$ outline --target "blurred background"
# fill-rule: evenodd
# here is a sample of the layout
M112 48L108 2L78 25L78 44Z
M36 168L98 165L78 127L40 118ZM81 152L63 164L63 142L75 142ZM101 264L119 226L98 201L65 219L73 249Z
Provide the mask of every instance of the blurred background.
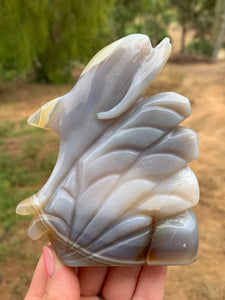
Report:
M96 52L109 43L125 35L133 33L146 33L155 47L164 37L170 36L173 47L173 52L166 66L146 92L145 97L160 92L173 91L184 95L191 100L192 108L192 116L182 124L198 132L199 140L200 158L190 164L199 179L201 194L200 204L194 208L198 221L200 237L199 254L198 260L191 265L182 267L169 267L165 296L165 300L212 299L225 299L225 204L224 200L225 162L225 6L225 0L191 0L187 1L171 0L106 0L69 0L65 1L35 0L0 0L0 295L0 299L23 299L31 278L43 245L43 241L32 242L25 233L32 217L22 217L15 214L16 205L22 200L38 191L48 178L55 163L58 151L58 139L54 132L30 127L26 123L27 117L48 101L66 93L71 89L85 65Z

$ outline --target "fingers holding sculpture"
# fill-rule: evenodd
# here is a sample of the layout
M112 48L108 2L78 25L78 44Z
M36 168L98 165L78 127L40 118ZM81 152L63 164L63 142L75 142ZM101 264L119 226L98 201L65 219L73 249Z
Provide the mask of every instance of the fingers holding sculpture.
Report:
M145 298L143 299L159 300L163 299L164 290L166 275L166 266L149 266L109 267L80 267L77 273L74 268L66 266L60 262L51 246L43 247L43 253L38 263L33 276L30 287L24 300L42 300L52 299L56 300L60 299L75 300L95 300L99 299L112 300L120 299L127 300Z
M80 299L80 293L79 282L75 272L73 268L70 268L61 263L50 246L46 246L48 247L43 247L43 253L39 261L34 273L31 283L30 287L24 300L30 300L49 299L60 300L65 299L69 300Z

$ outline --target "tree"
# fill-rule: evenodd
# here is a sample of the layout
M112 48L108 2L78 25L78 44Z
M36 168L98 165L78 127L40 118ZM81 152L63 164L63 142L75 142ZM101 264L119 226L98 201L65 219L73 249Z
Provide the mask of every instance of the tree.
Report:
M142 32L147 34L151 37L151 41L154 46L156 46L164 37L168 36L168 34L167 30L170 23L172 19L173 15L172 10L171 12L170 4L169 0L151 0L153 1L145 0L141 0L142 5L143 17L143 28Z
M183 53L185 52L186 42L186 36L189 29L194 29L195 33L195 39L200 40L205 39L210 37L211 30L213 22L214 12L214 7L215 5L214 0L191 0L187 1L173 0L171 1L172 7L176 8L177 14L177 20L180 25L182 29L181 42L181 47L180 52Z
M67 0L66 2L58 0L53 1L47 0L0 0L0 38L1 42L0 49L0 75L13 75L19 73L25 73L34 69L38 79L54 82L65 80L69 74L71 62L77 59L85 63L92 56L93 52L99 50L108 38L107 35L110 30L108 22L114 0L103 1L99 0Z
M117 37L121 37L127 34L135 33L137 32L146 34L150 36L152 44L155 45L163 38L168 35L167 30L168 25L171 19L171 10L169 6L169 0L142 0L138 1L122 0L116 0L114 7L113 20L115 36Z
M216 38L214 41L214 48L212 56L215 60L216 59L219 51L225 38L225 2L220 0L217 0L216 3L215 14L216 18L215 19L213 31L214 35Z
M127 33L126 31L128 27L132 27L132 25L134 22L135 18L136 18L142 14L142 8L141 1L120 0L116 0L114 6L112 20L113 24L114 36L117 37L122 37L126 35Z

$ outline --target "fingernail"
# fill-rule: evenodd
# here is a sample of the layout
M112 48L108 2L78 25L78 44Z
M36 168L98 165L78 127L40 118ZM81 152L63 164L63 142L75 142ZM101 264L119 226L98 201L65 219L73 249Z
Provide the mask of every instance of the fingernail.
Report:
M51 278L53 275L55 270L55 266L53 254L51 250L48 246L44 246L43 249L44 264L47 275Z

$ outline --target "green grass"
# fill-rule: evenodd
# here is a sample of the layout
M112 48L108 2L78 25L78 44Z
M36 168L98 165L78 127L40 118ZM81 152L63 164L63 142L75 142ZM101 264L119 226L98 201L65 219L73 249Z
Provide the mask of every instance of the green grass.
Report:
M26 120L22 120L18 122L10 121L0 122L0 226L2 225L4 231L9 231L22 220L27 217L16 216L15 211L16 207L19 202L35 193L48 178L54 166L57 157L58 147L57 137L49 132L36 128L27 125ZM0 251L0 254L4 250L4 246Z
M26 120L24 118L23 120L17 121L9 121L9 120L2 122L0 122L0 137L3 138L18 137L24 134L30 134L38 132L39 129L28 125Z

